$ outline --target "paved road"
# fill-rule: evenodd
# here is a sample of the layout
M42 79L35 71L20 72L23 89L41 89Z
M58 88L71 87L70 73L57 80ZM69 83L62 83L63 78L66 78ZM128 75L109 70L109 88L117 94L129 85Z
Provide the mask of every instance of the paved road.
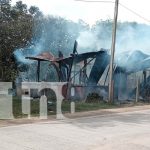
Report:
M150 150L150 110L141 110L143 111L130 112L126 113L114 114L105 116L101 116L89 117L71 120L65 121L51 121L39 123L22 125L5 127L0 128L0 150Z

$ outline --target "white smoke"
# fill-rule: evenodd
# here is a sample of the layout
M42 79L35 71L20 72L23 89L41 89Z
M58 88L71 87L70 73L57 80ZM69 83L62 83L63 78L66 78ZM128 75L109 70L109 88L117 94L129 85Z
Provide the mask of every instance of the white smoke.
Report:
M127 51L141 50L143 52L147 54L150 54L150 44L149 40L150 30L150 26L142 24L134 24L136 25L128 24L123 26L123 24L122 23L122 27L117 30L117 34L116 49L116 53L121 53Z
M25 59L26 56L35 56L39 54L45 50L49 50L47 51L53 50L52 52L55 56L57 52L59 50L60 50L66 54L64 55L71 53L73 47L73 43L76 38L78 42L78 52L81 53L87 52L96 51L100 50L102 48L106 49L110 49L111 48L112 36L112 22L103 21L96 24L92 27L91 28L85 27L87 28L83 27L82 28L78 25L72 25L72 23L68 23L68 21L62 19L62 22L66 22L63 24L59 24L58 28L50 22L44 24L45 26L43 34L42 33L39 37L38 41L32 41L33 45L32 46L28 46L23 49L16 50L14 53L18 61L27 64L27 63L31 63L31 61ZM115 58L118 63L124 66L129 65L127 59L130 54L136 50L140 50L143 53L150 54L150 44L149 39L150 31L150 27L149 25L125 22L126 23L118 23L117 34L116 45ZM136 57L140 57L140 55L136 55L134 59L135 60L140 60ZM59 22L59 19L57 20L54 19L53 21Z
M116 54L117 56L121 53L129 51L130 52L136 50L140 50L145 53L148 54L150 54L150 44L149 40L150 30L150 26L142 24L124 23L119 23L118 25L116 41ZM98 25L100 26L93 30L90 29L86 31L80 32L80 34L77 40L79 44L78 50L80 51L78 52L85 52L89 51L98 50L101 48L109 49L111 48L112 36L112 28L108 28L104 26Z
M100 42L95 34L90 31L82 31L84 32L80 32L78 39L77 37L78 47L78 52L81 53L91 51L97 51L100 47Z
M31 61L27 59L26 58L26 57L31 56L35 56L39 54L43 51L44 51L44 47L43 49L44 44L44 40L43 35L39 41L34 41L33 40L32 45L29 45L24 48L18 49L14 51L14 56L15 56L18 63L29 64L33 62L34 61Z

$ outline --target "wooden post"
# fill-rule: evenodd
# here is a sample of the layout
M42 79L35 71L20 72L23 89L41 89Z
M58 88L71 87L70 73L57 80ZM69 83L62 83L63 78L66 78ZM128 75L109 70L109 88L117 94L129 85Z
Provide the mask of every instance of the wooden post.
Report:
M37 82L40 82L40 60L38 60L37 69Z
M138 102L139 98L139 77L137 78L136 91L136 104Z

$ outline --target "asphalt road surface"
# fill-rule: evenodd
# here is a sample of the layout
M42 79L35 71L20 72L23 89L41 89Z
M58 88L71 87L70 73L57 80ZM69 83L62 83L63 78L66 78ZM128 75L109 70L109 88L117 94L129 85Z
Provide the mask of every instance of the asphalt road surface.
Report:
M62 121L50 121L31 124L13 126L5 127L0 128L0 150L150 150L150 110L140 110L142 111L128 112L103 116L88 117L70 120Z

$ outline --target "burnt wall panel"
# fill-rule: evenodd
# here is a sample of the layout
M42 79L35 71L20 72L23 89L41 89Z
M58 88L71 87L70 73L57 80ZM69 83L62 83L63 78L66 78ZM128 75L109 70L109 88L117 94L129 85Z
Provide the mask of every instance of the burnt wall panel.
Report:
M96 58L96 59L92 68L91 72L89 76L88 84L93 85L97 85L97 84L99 81L106 68L109 63L110 57L107 52L104 51L104 52L97 55Z

